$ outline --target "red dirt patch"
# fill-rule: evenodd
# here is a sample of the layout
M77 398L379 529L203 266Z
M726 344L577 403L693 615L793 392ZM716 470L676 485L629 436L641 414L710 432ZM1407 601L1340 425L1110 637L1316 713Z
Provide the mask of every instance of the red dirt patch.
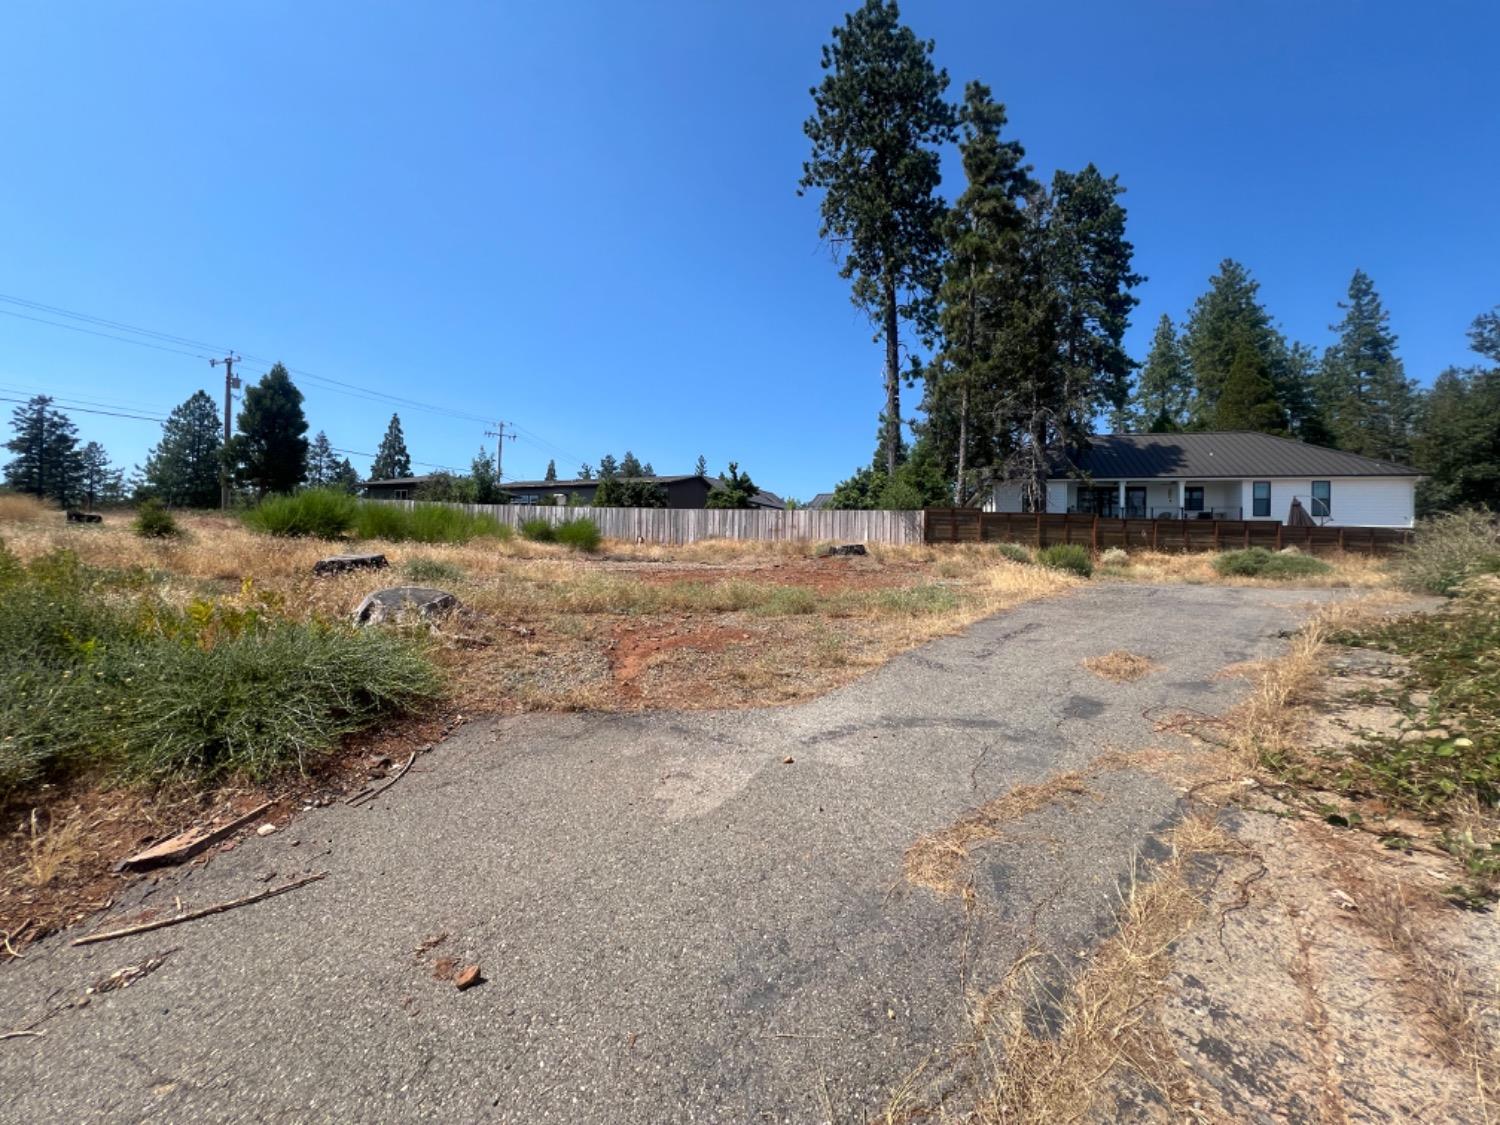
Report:
M661 626L641 628L622 626L615 631L609 654L611 670L617 691L624 700L639 701L644 694L638 680L649 670L652 659L662 654L676 650L691 649L700 652L720 652L731 645L750 641L753 634L747 630L714 626L697 629L687 626Z
M866 557L833 556L769 562L757 565L726 565L708 564L698 567L677 566L639 571L642 581L656 585L691 582L713 585L731 581L752 581L807 588L823 593L853 590L883 589L908 584L912 577L926 574L924 568L918 565L881 563Z

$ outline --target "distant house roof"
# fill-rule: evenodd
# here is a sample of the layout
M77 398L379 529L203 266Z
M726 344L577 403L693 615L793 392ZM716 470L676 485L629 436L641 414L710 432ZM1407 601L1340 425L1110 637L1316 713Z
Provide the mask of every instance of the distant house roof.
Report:
M567 480L520 480L503 482L502 487L506 489L526 489L563 490L582 487L597 487L601 480L597 476L589 479L578 478ZM678 475L658 475L631 477L616 476L621 480L636 480L662 484L667 484L696 479L695 474L682 474Z
M1090 447L1072 458L1079 473L1098 479L1237 478L1391 476L1420 476L1420 472L1407 466L1257 432L1227 431L1215 432L1098 435L1089 439ZM1072 475L1065 468L1056 475Z
M437 474L429 474L425 475L396 478L374 479L361 482L362 487L378 486L393 487L405 487L418 486L431 482L436 478Z
M810 509L821 509L828 508L832 501L834 493L830 492L823 492L815 495L804 507Z

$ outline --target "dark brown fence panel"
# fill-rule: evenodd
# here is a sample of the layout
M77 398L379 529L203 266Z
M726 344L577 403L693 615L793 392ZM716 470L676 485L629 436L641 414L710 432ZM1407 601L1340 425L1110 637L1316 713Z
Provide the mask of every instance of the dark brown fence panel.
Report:
M1398 528L1290 526L1274 521L1191 519L1131 519L1060 513L994 513L968 509L928 509L925 513L925 539L926 543L1013 542L1033 547L1067 544L1085 546L1096 552L1118 546L1130 550L1188 551L1219 551L1258 547L1275 550L1291 545L1309 553L1324 554L1345 551L1383 555L1412 540L1412 531Z

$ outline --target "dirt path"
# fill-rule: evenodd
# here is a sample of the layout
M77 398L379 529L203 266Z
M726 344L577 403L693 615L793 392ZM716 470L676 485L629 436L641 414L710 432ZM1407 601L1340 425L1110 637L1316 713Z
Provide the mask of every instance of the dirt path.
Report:
M318 870L329 877L286 896L171 930L78 949L52 937L0 974L0 1008L9 1027L37 1024L46 1036L0 1042L0 1075L10 1120L456 1120L649 1122L861 1119L885 1104L893 1083L963 1039L963 999L1029 945L1074 958L1107 932L1135 854L1177 815L1181 790L1122 755L1164 744L1147 715L1165 708L1225 709L1243 685L1214 674L1228 664L1269 656L1319 592L1109 585L1020 608L896 659L880 671L811 704L775 711L526 716L465 728L370 807L317 809L198 868L137 886L118 913L180 899L191 908ZM1001 846L976 852L973 911L903 881L903 856L912 843L994 797L1070 769L1088 775L1087 793L1041 809ZM1135 683L1108 683L1079 663L1119 648L1151 658L1158 667ZM68 1008L96 980L172 951L137 983ZM438 961L482 963L486 983L462 993L434 973Z

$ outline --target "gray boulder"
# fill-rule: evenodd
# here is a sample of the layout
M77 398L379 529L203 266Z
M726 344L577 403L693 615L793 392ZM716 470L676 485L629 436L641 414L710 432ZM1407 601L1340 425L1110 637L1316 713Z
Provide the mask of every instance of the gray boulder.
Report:
M365 597L354 612L354 621L360 625L422 621L431 621L447 614L458 606L458 600L454 594L433 588L414 586L401 586L376 591Z

